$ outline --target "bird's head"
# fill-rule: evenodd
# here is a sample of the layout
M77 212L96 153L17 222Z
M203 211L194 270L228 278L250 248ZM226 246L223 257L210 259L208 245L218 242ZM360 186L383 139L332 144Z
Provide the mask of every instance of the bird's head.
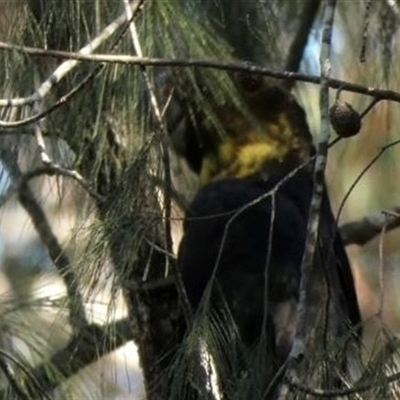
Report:
M277 81L257 75L248 75L241 73L234 76L233 81L240 97L240 106L223 104L213 106L213 118L204 115L195 122L184 128L181 132L179 153L184 156L193 170L198 173L203 184L219 179L231 177L242 178L279 170L289 170L308 160L314 151L312 139L306 119L305 112L292 95Z

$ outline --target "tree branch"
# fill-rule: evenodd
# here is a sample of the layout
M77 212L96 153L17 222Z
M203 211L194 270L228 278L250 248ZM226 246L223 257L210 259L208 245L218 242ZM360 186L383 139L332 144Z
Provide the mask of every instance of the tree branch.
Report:
M128 319L124 319L102 326L95 324L91 324L84 327L73 335L66 346L61 350L57 352L46 362L29 370L29 376L40 384L41 391L46 392L53 390L66 380L74 375L80 370L94 362L103 356L117 349L132 339L130 325ZM39 399L42 395L35 386L27 382L31 395L30 400ZM6 390L0 390L0 398L7 398L6 394ZM50 370L56 370L58 374L51 374Z
M285 376L297 378L301 376L302 361L305 355L310 352L310 347L314 343L316 328L315 323L318 319L318 313L320 309L321 289L321 284L318 280L320 273L314 264L314 254L317 242L321 205L325 186L324 175L327 157L330 133L329 108L329 85L328 81L331 68L330 59L332 32L336 0L327 0L325 8L324 25L320 59L321 69L320 105L321 113L321 132L318 143L314 172L314 185L309 214L305 247L301 267L302 275L301 279L296 332L288 360L288 369ZM284 399L289 397L288 393L283 386L279 398Z
M86 181L77 171L68 169L60 166L57 164L53 164L50 166L36 168L25 173L22 173L18 179L14 179L13 181L0 197L0 208L14 195L19 192L22 186L26 184L31 180L44 175L51 176L55 175L64 176L72 179L76 181L82 187L87 191L89 195L98 201L103 201L104 199L101 195L94 190L91 184Z
M78 279L71 267L71 263L65 252L52 231L50 225L44 212L36 200L27 183L21 185L19 192L19 201L30 217L35 228L41 240L46 247L50 257L65 285L67 290L71 325L74 330L80 329L79 327L87 325L86 315L83 301L78 284Z
M398 206L386 211L376 212L359 220L346 223L340 227L340 232L345 245L356 244L361 246L380 235L384 226L386 226L386 232L400 227L400 207Z
M64 250L59 243L57 238L54 234L43 210L36 200L26 181L20 178L22 175L17 164L12 159L11 155L2 150L1 159L14 181L20 182L18 195L19 202L31 218L34 227L43 243L47 248L50 258L55 266L60 276L64 281L68 295L70 318L71 327L76 330L83 326L87 325L86 315L81 294L78 285L78 280L74 272L71 268L71 263Z
M201 59L178 59L160 58L142 57L127 55L97 54L85 55L77 53L28 47L8 44L0 41L0 49L19 51L27 54L65 59L66 58L90 62L146 66L162 67L166 66L179 67L197 67L257 74L273 77L277 79L288 80L293 80L315 84L320 84L320 76L299 73L287 71L281 71L263 67L246 62L232 61L220 61ZM400 93L395 91L376 88L357 84L337 79L327 78L327 81L330 88L367 95L382 100L388 100L396 102L400 102ZM18 99L0 99L0 107L12 107L21 106ZM14 128L18 126L22 126L32 122L21 123L19 122L7 123L1 120L0 127L9 128Z

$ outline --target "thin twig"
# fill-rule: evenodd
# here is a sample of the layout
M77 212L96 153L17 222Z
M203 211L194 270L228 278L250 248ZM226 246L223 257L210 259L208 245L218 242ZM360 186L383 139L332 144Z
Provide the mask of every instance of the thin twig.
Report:
M353 191L362 178L366 173L378 160L387 150L396 145L400 144L400 139L381 147L379 151L372 159L363 169L357 177L353 182L345 195L339 206L336 218L336 223L338 226L342 212L344 208L345 204ZM359 244L365 244L365 242Z
M289 172L269 191L263 194L251 201L247 203L243 206L226 212L215 213L211 215L198 217L186 217L187 220L192 220L203 219L201 220L219 218L225 216L232 215L232 218L236 218L239 214L245 211L246 209L255 205L267 198L276 195L280 188L284 185L298 173L303 169L307 167L310 163L314 161L316 156L314 155L308 160L299 165ZM329 148L337 143L342 138L338 137L329 144ZM176 219L180 220L183 218L178 218ZM232 223L229 220L228 223Z
M380 102L382 100L379 98L374 98L370 103L360 114L360 119L363 119L367 114L369 112L374 108L376 104Z
M56 163L52 163L52 164L37 170L36 174L40 173L50 175L58 175L67 177L72 179L78 183L92 198L100 202L104 201L104 197L97 192L93 187L78 171L70 169L63 167ZM32 173L35 173L33 170Z
M97 193L93 188L77 171L68 169L62 167L57 164L53 164L45 167L40 167L21 174L19 178L13 180L13 181L3 193L0 197L0 208L14 195L19 191L23 184L27 184L31 180L44 175L50 176L57 175L68 177L74 180L80 184L88 193L91 196L96 200L100 202L104 201L104 197Z
M240 62L234 63L223 63L211 61L195 60L148 59L149 61L135 57L136 61L129 64L141 66L157 66L198 67L215 69L219 70L236 71L258 74L273 77L284 80L294 80L316 84L319 84L320 78L315 76L291 72L277 71ZM103 69L104 65L101 65L85 78L73 89L44 111L40 113L22 120L14 121L8 121L0 120L0 128L4 129L0 134L4 134L6 129L9 134L14 129L24 127L38 121L63 106ZM400 93L394 91L365 86L330 78L328 82L329 87L334 88L340 88L345 91L367 95L376 98L375 103L382 100L386 100L400 103ZM0 100L0 108L3 102L12 102L13 99Z
M100 63L112 63L130 65L162 67L166 66L179 67L198 67L230 71L251 73L268 76L285 80L289 79L316 84L320 84L320 76L287 71L275 70L247 62L233 61L222 61L202 59L179 59L161 58L141 57L129 55L97 54L86 55L70 52L54 50L47 50L36 48L5 43L0 41L0 49L7 50L19 51L23 53L37 56L50 57ZM390 100L396 102L400 102L400 93L395 91L376 88L336 79L328 78L329 87L342 90L366 95L386 100ZM31 104L34 101L27 102L28 97L20 99L0 99L0 107L12 107Z

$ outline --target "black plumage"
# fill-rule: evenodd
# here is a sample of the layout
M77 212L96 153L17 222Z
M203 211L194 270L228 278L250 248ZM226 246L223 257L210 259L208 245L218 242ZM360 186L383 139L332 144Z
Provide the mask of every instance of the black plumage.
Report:
M300 267L304 250L308 213L312 191L312 181L309 173L300 171L274 193L269 194L283 178L282 174L271 175L267 180L254 177L243 179L229 178L210 183L199 190L187 213L184 228L185 234L180 247L179 262L189 299L194 306L199 304L205 288L215 270L216 283L221 287L243 339L248 344L254 344L261 333L264 307L269 301L269 321L276 319L273 312L277 312L279 304L298 300L301 274ZM328 200L325 196L321 213L320 234L315 260L319 268L336 268L338 282L332 282L334 290L339 301L345 323L355 326L361 322L349 263L335 225ZM284 356L290 348L290 340L295 328L293 321L286 321L286 326L282 326L283 331L274 333L282 336L282 340L276 339L277 351ZM268 282L268 290L264 291L266 278Z
M283 363L290 350L295 332L301 275L301 262L303 257L308 217L313 187L312 166L313 147L304 112L292 96L276 83L259 81L261 88L257 91L252 86L250 94L244 89L244 102L252 112L252 118L238 112L229 119L223 110L219 113L228 124L226 137L216 140L214 146L197 144L199 139L213 135L208 131L186 132L186 157L203 179L204 185L196 194L186 215L184 226L184 234L179 251L178 263L189 300L195 313L202 303L206 289L211 284L210 306L217 311L228 308L239 334L239 341L250 350L256 348L261 338L267 336L263 350L270 365L265 385L270 381ZM360 317L351 269L325 192L321 210L319 234L313 265L318 269L324 293L321 303L322 315L332 327L329 334L355 336L359 333ZM287 175L296 168L297 172L287 179ZM324 325L324 321L315 321L316 325ZM190 161L191 154L196 154L195 160Z

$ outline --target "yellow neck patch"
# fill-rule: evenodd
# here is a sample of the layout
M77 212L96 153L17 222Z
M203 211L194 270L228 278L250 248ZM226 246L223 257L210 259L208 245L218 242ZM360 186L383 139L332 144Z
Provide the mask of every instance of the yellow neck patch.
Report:
M247 123L246 130L243 130L244 126L240 123L240 132L236 132L232 129L227 132L227 137L223 139L215 150L204 157L200 174L201 183L204 184L214 180L230 177L242 178L253 175L258 173L267 172L278 165L282 165L290 155L294 156L300 160L305 159L310 156L310 145L301 137L298 136L283 113L273 121L265 121L257 126Z
M217 154L211 154L204 158L200 176L201 183L205 184L210 181L229 177L243 178L262 171L267 165L269 161L282 159L284 153L274 143L258 142L252 142L239 146L233 140L229 139L220 145Z

